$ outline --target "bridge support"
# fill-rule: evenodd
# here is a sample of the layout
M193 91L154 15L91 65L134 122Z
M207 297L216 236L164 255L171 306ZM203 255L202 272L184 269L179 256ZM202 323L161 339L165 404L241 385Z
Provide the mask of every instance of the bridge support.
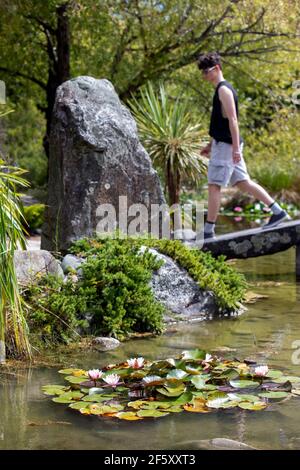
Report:
M300 280L300 244L297 244L296 247L296 276L297 280Z

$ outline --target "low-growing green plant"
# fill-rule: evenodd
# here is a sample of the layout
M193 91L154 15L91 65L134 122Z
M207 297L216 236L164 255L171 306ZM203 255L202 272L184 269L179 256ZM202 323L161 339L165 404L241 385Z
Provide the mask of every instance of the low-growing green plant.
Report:
M78 339L79 335L78 329L87 327L87 322L80 318L80 312L84 311L87 307L86 296L82 295L76 295L76 287L74 283L74 279L70 275L65 282L52 274L40 277L40 281L27 287L23 292L23 296L26 300L27 308L27 319L29 326L33 343L51 344L59 342L69 343L70 341Z
M182 267L186 269L191 276L198 284L201 288L212 291L216 295L216 300L221 310L237 310L240 306L245 294L247 284L244 276L236 271L236 270L226 263L224 255L215 258L209 253L201 251L197 249L191 249L185 246L178 240L156 239L145 242L163 253L169 256L174 260Z
M181 266L186 269L193 279L198 282L199 286L204 289L210 290L216 295L216 299L221 309L227 309L234 310L239 308L240 304L244 298L247 284L244 276L226 263L224 256L215 258L209 253L196 249L191 249L183 245L181 240L132 238L128 238L121 241L128 246L138 246L145 245L156 249L162 253L169 256ZM76 242L71 250L73 253L82 256L86 254L96 254L99 247L106 241L85 238Z
M163 314L166 308L155 299L150 283L153 271L157 270L164 263L147 250L142 253L140 249L142 245L154 248L172 258L188 271L191 276L197 281L200 287L211 291L216 295L216 299L221 311L233 311L238 309L244 297L246 286L245 278L226 263L224 257L214 259L210 254L185 247L179 240L131 238L98 238L84 238L75 242L70 249L71 252L85 259L81 266L82 275L78 276L76 272L70 272L65 280L55 278L49 275L42 278L38 284L27 288L24 294L26 301L30 306L28 310L28 320L32 331L39 331L41 340L69 342L79 330L93 334L103 334L123 338L130 332L147 332L160 333L163 329ZM87 314L91 317L88 325L86 320Z
M121 338L130 332L138 331L159 333L163 330L162 316L165 308L156 300L149 284L153 270L158 269L162 261L157 261L154 256L148 253L138 254L139 245L131 246L123 240L108 240L104 242L91 241L94 247L92 253L88 251L82 253L86 258L86 262L82 266L82 277L78 278L75 274L70 273L69 280L54 280L49 276L44 277L37 286L31 286L25 293L27 302L33 307L28 313L31 326L36 330L41 329L42 334L54 335L58 340L66 341L74 336L75 328L87 326L81 322L87 312L92 314L91 333L109 335ZM82 241L76 245L83 247L86 242Z

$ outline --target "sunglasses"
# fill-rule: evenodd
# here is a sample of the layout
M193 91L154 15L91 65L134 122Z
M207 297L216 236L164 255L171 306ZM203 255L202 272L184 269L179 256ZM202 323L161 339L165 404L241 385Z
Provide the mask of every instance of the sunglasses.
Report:
M215 69L216 66L213 66L213 67L201 70L203 71L201 72L205 75L206 75L212 71L214 69Z

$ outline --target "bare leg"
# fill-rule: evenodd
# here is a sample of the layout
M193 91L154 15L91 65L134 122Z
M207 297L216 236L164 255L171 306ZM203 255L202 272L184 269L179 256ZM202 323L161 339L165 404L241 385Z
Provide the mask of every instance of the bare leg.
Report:
M208 211L207 220L211 222L215 222L217 218L220 206L221 191L221 187L218 185L213 184L209 184L208 187Z
M251 180L246 180L236 183L237 187L244 192L251 194L254 198L261 201L268 206L274 202L274 200L267 192L263 187L256 183Z

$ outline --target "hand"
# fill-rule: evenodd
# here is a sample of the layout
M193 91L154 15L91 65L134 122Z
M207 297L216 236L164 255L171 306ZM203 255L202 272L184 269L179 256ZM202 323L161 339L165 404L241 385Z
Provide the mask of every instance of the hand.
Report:
M237 150L233 150L232 155L233 163L236 164L240 162L241 160L241 152Z
M211 145L209 143L208 145L200 150L200 155L207 157L208 157L208 156L210 153L211 149Z

